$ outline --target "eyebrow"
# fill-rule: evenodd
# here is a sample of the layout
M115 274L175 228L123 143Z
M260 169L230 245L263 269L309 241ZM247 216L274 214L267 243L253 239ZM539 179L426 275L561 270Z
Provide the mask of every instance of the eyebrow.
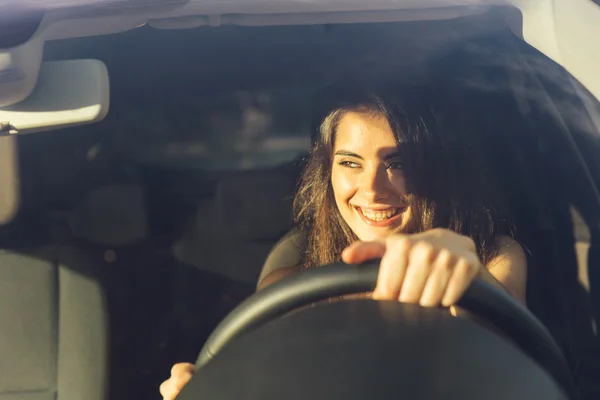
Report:
M363 158L363 157L355 153L345 150L337 150L334 155L337 156L347 156L357 158L362 160Z
M337 150L334 155L337 156L345 156L357 158L362 160L364 158L363 157L353 152L345 150ZM386 161L401 158L401 155L399 151L396 151L385 156L384 159Z

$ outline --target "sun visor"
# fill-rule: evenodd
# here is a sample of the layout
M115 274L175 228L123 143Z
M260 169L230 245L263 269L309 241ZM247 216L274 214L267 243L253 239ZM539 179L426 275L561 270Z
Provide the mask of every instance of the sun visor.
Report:
M41 65L44 41L40 34L30 40L19 46L6 49L0 49L0 107L9 106L20 102L27 98L32 92L36 84Z
M79 125L100 121L106 116L109 106L109 81L107 69L101 61L95 60L69 60L42 63L37 82L30 95L21 102L8 106L0 108L0 132L6 134L20 134L31 133Z

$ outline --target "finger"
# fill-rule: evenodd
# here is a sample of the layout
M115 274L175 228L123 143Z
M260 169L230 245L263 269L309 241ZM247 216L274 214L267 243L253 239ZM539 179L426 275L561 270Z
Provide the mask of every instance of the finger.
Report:
M381 262L376 285L372 298L376 300L397 300L405 277L406 269L408 262L408 254L411 244L410 240L405 238L397 238L392 240L388 240L386 244L387 250L383 256Z
M175 392L173 386L172 388L172 384L171 380L166 380L160 385L159 390L160 393L164 400L172 400L174 397Z
M190 375L177 380L173 383L174 389L174 396L177 396L181 391L187 384L191 379L193 375Z
M382 258L386 250L386 246L384 242L375 241L367 242L357 241L343 250L342 255L342 259L345 263L352 264L358 264L375 259Z
M410 251L409 258L409 263L398 300L407 303L418 303L423 293L427 280L431 273L433 265L434 257L436 252L431 244L426 242L419 242L414 245Z
M172 367L171 372L171 376L176 376L182 374L193 373L194 369L194 365L189 363L177 363Z
M194 371L194 365L189 363L178 363L173 366L171 370L171 377L162 383L159 390L164 400L173 400L179 393L184 386L188 383L192 376Z
M190 371L185 371L176 377L174 377L173 385L175 392L176 396L183 388L191 379L193 375Z
M450 278L451 278L455 261L450 252L446 251L441 251L436 258L432 271L428 278L419 301L420 305L426 307L435 307L440 305Z
M456 304L460 299L477 274L479 265L465 259L461 258L457 262L442 299L442 305L445 307L449 307Z

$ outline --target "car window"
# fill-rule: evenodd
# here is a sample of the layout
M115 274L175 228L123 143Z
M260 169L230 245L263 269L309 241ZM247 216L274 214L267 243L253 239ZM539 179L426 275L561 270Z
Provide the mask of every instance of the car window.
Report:
M204 94L196 96L181 96L175 99L157 92L158 99L151 101L131 102L129 107L115 112L115 118L111 118L105 126L111 130L130 160L138 164L169 169L180 168L207 170L234 170L259 169L282 164L307 153L311 142L310 108L312 92L300 87L289 87L261 90L244 90L230 93Z
M364 79L384 80L392 76L411 84L427 75L428 71L418 67L427 63L429 58L445 51L448 44L456 45L456 39L430 33L421 22L413 25L424 33L415 36L416 42L396 42L390 39L409 32L401 24L321 25L244 28L226 25L218 29L178 30L160 30L144 27L123 34L56 41L46 43L45 59L97 58L106 63L110 73L111 87L111 109L106 120L94 127L109 135L122 154L133 162L164 168L189 168L211 170L233 170L261 168L292 160L308 152L315 127L315 107L327 86ZM460 34L468 38L477 35L477 29L470 27ZM450 29L450 23L441 22L441 26ZM412 54L410 59L405 59L404 54Z
M521 39L520 33L497 17L474 11L473 16L417 21L271 26L226 26L163 30L146 26L116 34L46 42L44 60L92 58L104 61L111 77L110 113L98 124L18 137L22 204L14 244L39 237L39 243L67 243L97 257L112 277L120 321L130 321L115 348L128 356L123 381L142 382L144 396L151 398L174 359L193 359L212 328L241 297L234 289L241 282L249 295L272 248L293 227L292 201L301 172L296 161L309 155L330 87L388 81L407 91L424 88L436 94L431 100L453 127L476 129L486 150L484 156L498 177L497 189L507 198L507 212L515 222L512 234L525 251L528 264L528 307L550 330L560 344L589 399L600 399L597 378L600 365L598 280L600 230L600 101L561 66ZM122 248L77 235L76 229L86 217L93 228L114 222L104 233L128 231L119 224L134 215L142 233ZM155 369L128 367L141 364L136 352L162 351ZM121 392L142 392L129 384L123 383ZM140 345L132 338L142 331L146 341ZM114 207L112 222L101 214Z

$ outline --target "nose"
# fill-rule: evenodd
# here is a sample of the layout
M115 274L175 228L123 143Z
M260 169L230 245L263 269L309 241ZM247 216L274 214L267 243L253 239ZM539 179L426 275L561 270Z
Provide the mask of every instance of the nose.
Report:
M361 177L360 187L363 196L367 201L372 202L385 198L389 181L386 167L374 167L365 170Z

